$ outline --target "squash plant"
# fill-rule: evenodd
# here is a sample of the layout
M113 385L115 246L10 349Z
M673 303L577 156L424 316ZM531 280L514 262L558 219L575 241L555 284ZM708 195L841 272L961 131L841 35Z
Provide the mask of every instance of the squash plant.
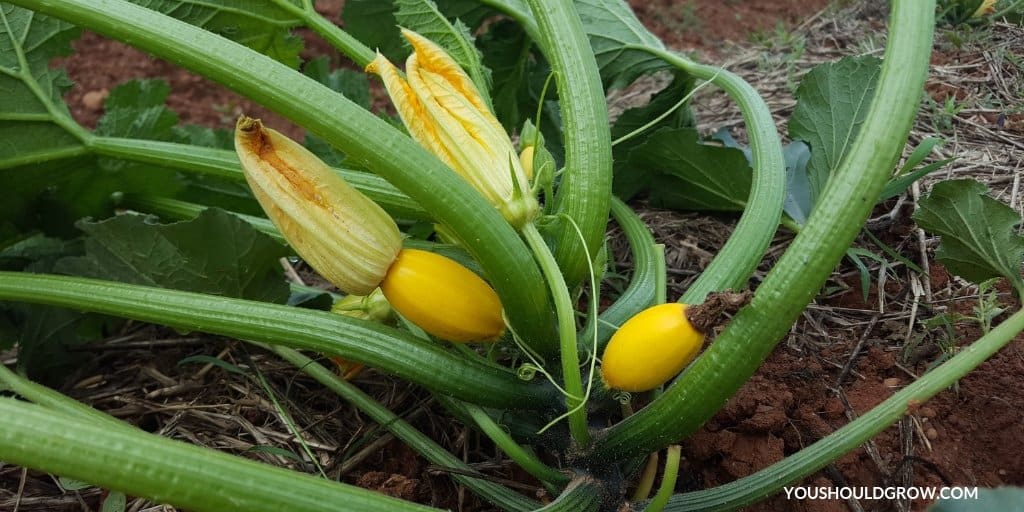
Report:
M893 0L886 52L856 120L856 138L819 173L813 211L798 223L782 213L788 195L786 161L773 118L753 87L728 71L675 54L642 28L622 0L347 1L348 33L316 14L312 0L208 1L8 0L0 3L0 134L0 177L20 195L4 206L3 245L0 295L25 322L34 318L31 303L235 337L270 350L349 401L435 464L462 469L452 478L503 510L616 510L626 501L620 482L635 478L648 455L668 447L664 483L649 503L650 489L634 496L634 506L651 510L728 510L748 505L821 468L896 421L911 403L922 402L964 375L1024 329L1024 313L1015 313L978 341L845 427L767 469L722 487L672 496L680 450L670 447L705 423L754 372L824 283L886 188L907 138L927 71L935 11L934 1ZM1 367L1 384L22 399L0 398L0 459L193 510L424 510L428 507L146 434ZM721 88L738 103L747 126L751 167L722 169L745 183L742 215L730 240L676 306L665 307L665 264L649 232L631 209L612 194L613 182L629 184L632 159L648 162L662 140L717 163L733 158L697 141L687 109L671 110L664 103L684 105L698 81ZM92 132L74 123L60 98L66 81L48 62L67 49L77 26L116 38L226 85L306 128L315 155L243 118L234 149L199 144L197 134L215 140L218 134L170 130L160 106L137 98L155 95L152 84L135 83L132 97L108 99L106 119ZM370 366L425 387L452 413L478 429L557 497L546 505L476 476L469 467L312 357L316 353ZM965 278L1007 277L1021 293L1019 269L1024 243L1009 230L1018 219L971 184L952 184L922 205L921 225L944 236L944 257L965 263ZM640 370L630 360L656 360L678 337L699 346L701 334L677 318L744 287L781 222L800 232L748 301L694 361L690 345L658 380L618 386L642 392L687 369L628 417L616 402L630 397L604 388ZM379 297L346 297L335 308L342 314L285 305L289 290L266 263L290 252L301 255L342 290L365 295L384 280L384 295L408 322L388 323ZM130 261L134 242L118 237L130 232L171 247L189 264L228 265L195 237L244 239L242 277L206 276L201 285L180 278L191 269L105 264L111 253ZM369 111L359 73L318 74L312 62L301 74L290 27L307 25L360 68L381 76L402 119L389 121ZM609 217L624 229L637 265L628 286L609 308L598 312L602 244ZM610 126L604 92L656 70L671 70L676 80L649 108L631 111ZM66 257L68 225L53 222L111 211L113 205L189 222L164 225L130 215L76 225L87 234L85 250ZM455 289L471 280L470 300L451 311L430 301L440 275ZM979 211L1007 230L1005 235L947 221L941 211ZM601 368L598 361L616 328L654 305L615 340L614 368ZM500 342L497 357L443 340ZM415 48L403 74L393 63L406 54L396 24ZM437 230L433 241L398 235L396 225L412 233ZM679 187L714 188L707 174ZM666 328L650 317L663 310L676 315ZM410 280L399 279L393 260L413 268ZM29 359L33 340L21 335L20 358ZM471 34L484 19L496 20L475 39ZM239 184L247 177L262 210ZM62 202L70 183L81 201ZM584 307L575 299L584 288L591 293ZM519 155L508 134L519 134Z

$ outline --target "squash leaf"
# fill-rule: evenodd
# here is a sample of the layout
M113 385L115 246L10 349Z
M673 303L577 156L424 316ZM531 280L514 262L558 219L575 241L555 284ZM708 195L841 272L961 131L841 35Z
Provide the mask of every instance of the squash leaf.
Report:
M1017 233L1014 227L1021 223L1021 216L1008 206L987 195L987 187L973 179L945 181L935 184L927 196L921 199L913 218L924 231L941 236L941 243L935 254L936 258L952 272L976 284L995 277L1005 277L1014 287L1020 295L1024 295L1024 281L1021 277L1021 265L1024 260L1024 238Z

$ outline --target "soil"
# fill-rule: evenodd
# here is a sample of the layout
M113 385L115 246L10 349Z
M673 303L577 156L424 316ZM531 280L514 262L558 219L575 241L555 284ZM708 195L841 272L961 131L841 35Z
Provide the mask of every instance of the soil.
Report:
M866 302L850 269L840 269L839 278L829 283L841 290L818 300L741 391L695 435L683 442L684 460L678 490L706 489L753 473L831 433L915 379L947 351L941 330L921 332L906 315L879 312L879 300L907 305L917 299L908 271L879 289L873 284ZM953 387L920 406L865 445L803 481L807 486L975 486L1024 485L1024 388L1018 384L1024 372L1024 337L1020 337ZM303 132L286 120L220 86L125 45L88 33L74 43L76 53L62 62L75 84L66 97L74 117L91 128L102 113L102 98L116 85L132 78L163 78L172 85L168 104L185 122L230 129L239 114L257 115L296 139ZM724 42L744 44L754 32L794 26L828 4L828 0L629 0L646 26L675 48L699 51L706 55L724 54ZM487 510L399 441L381 443L376 451L348 473L343 480L385 493L458 510ZM704 255L713 254L730 230L728 222L702 216L698 223L705 232L683 233L678 230L681 214L646 210L646 219L670 249L667 259L675 290L703 266ZM947 308L969 314L977 302L976 289L954 280L940 265L931 261L928 284L937 301L919 308L923 319ZM810 501L796 503L779 494L749 509L760 511L924 510L926 503ZM468 439L467 430L445 417L429 413L414 424L484 466L495 450ZM407 389L376 390L396 412L426 407L413 401ZM350 416L352 438L335 440L348 451L355 451L372 425ZM968 344L980 334L975 324L956 324L957 346ZM955 86L935 84L927 91L936 99L961 94ZM522 482L528 488L535 483L507 466L497 476ZM91 490L66 503L72 509L84 500L94 505L101 495ZM318 2L329 17L337 19L341 1ZM326 47L305 31L308 55ZM48 483L41 479L27 487L45 495ZM188 353L161 353L161 360L174 361ZM177 367L161 365L162 373L177 378ZM1009 310L1018 308L1005 292L1002 299ZM920 339L914 350L905 350L909 339Z

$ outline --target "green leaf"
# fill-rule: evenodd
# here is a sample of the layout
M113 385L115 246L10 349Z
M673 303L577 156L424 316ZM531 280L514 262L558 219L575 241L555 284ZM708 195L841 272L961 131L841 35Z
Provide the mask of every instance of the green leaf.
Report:
M304 74L340 93L350 100L368 110L371 106L371 101L368 76L364 73L349 69L337 69L331 72L329 59L325 57L318 57L307 62L303 70ZM304 145L312 152L331 166L339 167L346 164L346 158L343 152L336 149L321 138L308 132L305 137ZM361 168L348 161L347 166L351 168Z
M369 81L366 74L355 70L342 68L331 71L329 57L321 56L307 62L303 69L303 74L340 93L350 100L368 110L371 106L371 101L369 85Z
M395 14L395 7L392 0L346 0L344 4L341 17L346 31L354 37L370 47L378 51L394 63L400 62L409 53L407 47L399 36Z
M659 38L647 31L624 0L575 0L576 9L582 22L597 60L605 90L622 87L630 83L638 77L667 67L664 61L646 52L624 48L628 45L648 46L663 49L664 45Z
M163 225L141 216L125 215L98 222L81 221L76 225L86 233L85 256L64 258L58 262L55 270L59 273L226 296L281 303L285 302L289 294L288 288L281 276L280 258L289 254L285 248L237 217L217 209L206 209L197 218L187 221Z
M301 8L300 0L129 0L135 3L205 29L242 44L267 55L293 68L297 68L300 62L299 54L303 47L302 40L291 34L291 29L302 24L300 19L277 3L283 1Z
M883 201L901 194L914 182L926 175L945 166L956 159L955 157L931 163L916 170L912 170L923 161L935 146L943 142L941 138L930 137L923 140L915 149L892 179L888 182L880 195L879 201Z
M977 498L961 499L944 499L937 502L928 508L927 512L979 512L1024 510L1024 488L1018 487L1000 487L992 489L977 489Z
M693 126L692 113L685 107L677 110L645 131L629 139L616 143L613 147L614 192L620 198L627 201L650 184L650 175L645 168L633 166L629 154L634 148L644 142L661 128L684 128ZM667 87L655 94L647 104L627 110L616 119L611 128L611 138L616 141L644 126L674 106L693 88L689 77L684 73L678 73Z
M787 179L786 194L784 202L784 212L798 224L803 225L809 217L815 203L810 187L807 171L807 167L810 161L811 155L810 147L802 141L796 140L784 147L783 152L786 168Z
M629 165L635 169L646 169L651 177L650 201L652 206L679 209L739 211L744 207L751 187L752 175L746 159L740 150L700 143L695 128L660 129L646 141L632 150L629 155Z
M920 200L917 212L912 216L919 226L930 233L941 236L941 243L935 254L936 259L945 265L951 272L975 283L979 283L994 277L1006 277L1019 293L1024 292L1024 281L1021 277L1021 264L1024 259L1024 238L1016 233L1015 228L1021 221L1020 216L1011 208L987 195L987 186L973 180L951 180L935 184L929 194Z
M84 154L84 148L78 138L64 128L59 123L75 124L61 98L72 83L63 71L50 69L49 63L52 58L71 53L70 42L78 36L80 31L68 23L7 4L0 4L0 104L0 169L7 169L30 163Z
M483 62L500 80L493 84L492 101L495 115L500 120L507 131L512 132L527 118L531 117L536 107L536 103L531 97L528 80L529 72L537 66L536 62L531 53L532 43L524 30L512 20L500 20L491 25L488 30L477 40L483 55Z
M457 19L453 24L432 0L395 0L397 7L395 15L398 24L421 34L445 49L452 58L466 71L485 98L489 100L490 80L490 73L482 64L480 54L474 45L474 39L466 25Z
M811 146L811 157L807 170L811 202L815 203L830 176L852 144L863 121L874 93L881 65L880 59L869 56L846 57L838 61L819 65L804 76L796 92L797 104L789 123L789 134L792 139L805 141Z
M114 491L109 493L103 503L100 512L124 512L126 508L126 497L123 493Z
M58 477L58 482L61 488L65 491L75 491L87 489L94 486L89 483L77 480L67 478L63 477Z
M105 101L104 115L99 119L94 134L102 136L163 140L172 140L175 135L172 129L178 122L178 115L166 107L165 103L170 91L169 85L164 80L132 80L114 88Z

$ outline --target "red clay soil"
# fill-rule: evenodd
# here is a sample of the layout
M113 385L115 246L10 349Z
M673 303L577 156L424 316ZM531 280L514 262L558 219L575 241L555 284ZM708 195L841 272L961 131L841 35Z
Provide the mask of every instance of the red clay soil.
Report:
M692 489L712 487L756 472L847 424L849 412L862 414L914 380L902 367L920 376L938 352L913 354L918 363L897 364L900 352L889 349L906 336L905 323L880 323L865 335L867 340L840 387L835 382L860 338L846 337L841 326L828 326L828 334L840 337L824 348L794 341L779 347L722 411L684 444L684 472ZM1024 485L1024 454L1018 449L1024 441L1024 389L1018 384L1024 372L1024 336L1018 336L1013 342L961 380L955 388L942 392L904 417L913 434L909 450L904 448L899 422L872 439L878 454L876 461L863 447L837 461L831 468L808 478L800 486L920 486L924 487ZM793 502L781 494L749 509L759 511L847 511L847 505L840 501ZM866 511L896 510L891 502L860 502ZM980 335L975 327L958 331L958 340L974 340ZM957 302L957 309L969 314L974 299ZM850 405L848 410L836 391L842 389ZM927 503L917 501L910 510L922 510ZM902 470L913 476L910 480L900 479ZM1020 306L1007 304L1011 311Z
M794 26L828 5L830 0L629 0L630 5L647 28L656 34L669 46L679 48L698 48L713 53L717 46L726 41L742 42L748 39L752 33L774 29L780 23L784 26Z
M842 388L853 414L861 414L911 381L908 370L920 375L937 354L929 354L897 367L899 352L891 349L906 335L906 324L880 322L868 333L838 325L824 326L834 339L825 347L797 338L779 347L757 373L714 419L684 443L685 458L680 490L707 488L753 473L841 427L848 421L848 410L835 391ZM936 486L948 484L977 486L1024 485L1024 411L1024 388L1018 384L1024 369L1024 339L1020 338L961 381L955 390L946 390L906 418L914 437L911 454L902 447L901 431L896 425L875 438L877 461L862 448L836 462L831 469L808 478L803 485L901 485ZM263 108L211 82L120 44L88 33L74 45L77 53L64 62L75 84L66 99L76 119L91 127L102 112L102 98L113 86L133 78L163 78L171 83L170 107L186 122L230 129L240 112L259 116L296 138L302 131ZM673 46L713 51L723 40L745 40L753 30L773 29L778 20L790 25L818 11L829 0L770 0L748 1L691 0L629 0L647 26ZM421 460L399 443L390 444L377 470L363 472L357 481L364 486L408 498L417 499L415 480L422 472L421 464L406 463ZM777 496L752 508L761 511L848 511L846 503L824 501L796 502ZM862 335L867 338L841 386L835 381ZM868 309L855 291L830 303ZM864 510L895 510L892 503L864 502ZM902 469L912 469L912 480L899 480ZM340 1L328 2L331 16L336 16ZM976 339L977 332L964 330L960 339ZM941 270L933 273L933 280L949 279ZM970 308L972 300L964 300L958 307ZM915 503L911 510L921 510L925 504Z

